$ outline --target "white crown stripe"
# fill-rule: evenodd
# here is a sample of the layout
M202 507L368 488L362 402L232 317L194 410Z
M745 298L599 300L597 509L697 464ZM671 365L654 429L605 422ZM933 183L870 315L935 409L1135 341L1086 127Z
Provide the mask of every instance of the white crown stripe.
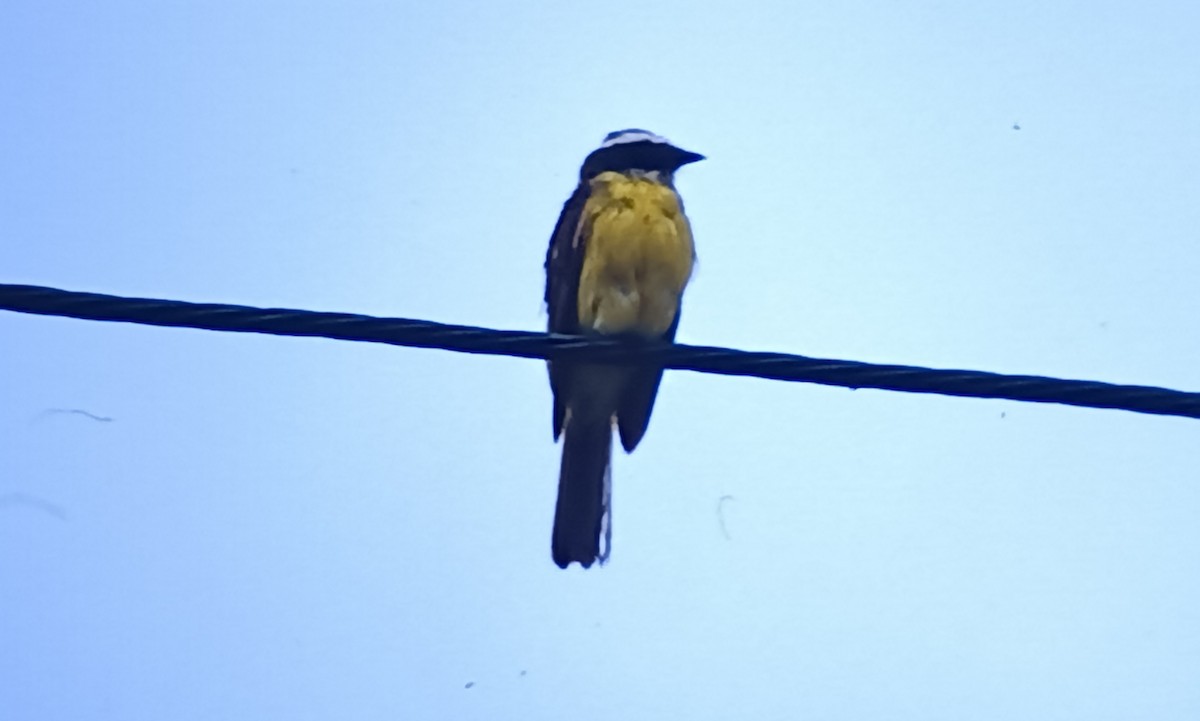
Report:
M669 141L661 136L645 131L634 131L621 134L615 137L605 140L600 146L601 149L611 147L616 145L647 141L649 142L670 145Z

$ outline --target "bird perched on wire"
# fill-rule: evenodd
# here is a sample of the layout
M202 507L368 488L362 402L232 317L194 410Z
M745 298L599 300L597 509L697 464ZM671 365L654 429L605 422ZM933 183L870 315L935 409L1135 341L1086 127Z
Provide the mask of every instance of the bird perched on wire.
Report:
M674 185L674 173L681 167L705 157L679 148L662 137L638 128L608 133L601 145L584 159L577 188L565 204L552 235L546 259L547 282L545 292L551 333L594 334L673 340L679 323L681 298L693 270L695 255L691 228ZM636 447L646 430L663 372L660 365L612 365L551 360L548 371L553 395L553 427L556 440L563 435L563 449L552 541L552 558L561 569L576 561L585 568L607 559L611 540L611 448L614 423L627 453Z

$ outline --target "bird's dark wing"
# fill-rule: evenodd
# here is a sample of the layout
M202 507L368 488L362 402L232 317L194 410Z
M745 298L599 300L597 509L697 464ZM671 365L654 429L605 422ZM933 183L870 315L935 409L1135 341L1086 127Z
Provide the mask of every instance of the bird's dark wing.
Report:
M646 432L663 373L662 367L654 365L631 367L626 386L623 392L617 412L618 429L623 448L628 452L632 452ZM662 338L673 343L680 320L681 306L676 311L673 322Z
M545 263L546 275L545 301L548 309L548 330L553 333L576 334L580 332L578 317L578 291L585 250L585 239L580 231L580 221L587 199L588 185L581 183L564 205L551 238ZM553 427L556 440L562 432L566 407L562 391L568 387L566 377L570 368L550 361L548 365L551 386L554 397Z
M607 557L611 530L610 517L610 461L612 437L610 417L581 414L566 417L570 394L579 390L581 379L576 376L587 371L576 363L551 361L548 365L554 399L553 424L555 438L565 435L552 539L552 556L556 564L563 568L576 561L586 568L598 560L602 563ZM546 260L546 300L549 317L549 330L556 333L577 334L581 332L578 316L578 290L585 255L588 231L581 219L590 188L582 183L564 205L550 242Z

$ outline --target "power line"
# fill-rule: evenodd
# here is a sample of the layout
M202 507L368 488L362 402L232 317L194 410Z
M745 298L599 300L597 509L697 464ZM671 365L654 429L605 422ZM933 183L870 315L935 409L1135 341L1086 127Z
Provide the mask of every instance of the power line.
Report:
M845 387L1009 400L1125 410L1140 413L1200 418L1200 394L1162 388L1032 376L1006 375L970 370L948 370L812 358L796 355L646 341L589 338L523 331L500 330L397 318L382 318L363 315L123 297L24 285L0 284L0 310L42 315L223 331L334 339L527 358L580 359L615 362L652 361L673 369Z

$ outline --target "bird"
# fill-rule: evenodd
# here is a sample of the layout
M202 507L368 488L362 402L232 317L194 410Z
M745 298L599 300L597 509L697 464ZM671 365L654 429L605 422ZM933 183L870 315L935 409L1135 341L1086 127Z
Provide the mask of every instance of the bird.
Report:
M705 159L703 155L679 148L651 131L633 128L611 132L583 161L577 186L563 206L547 249L545 298L550 333L673 341L679 324L682 296L693 271L696 257L691 226L674 183L675 174L682 166ZM550 360L547 364L553 400L553 432L563 445L551 546L553 562L563 570L576 561L585 569L608 560L611 542L611 456L614 425L626 452L632 452L645 434L663 373L661 364L607 365L583 361Z

